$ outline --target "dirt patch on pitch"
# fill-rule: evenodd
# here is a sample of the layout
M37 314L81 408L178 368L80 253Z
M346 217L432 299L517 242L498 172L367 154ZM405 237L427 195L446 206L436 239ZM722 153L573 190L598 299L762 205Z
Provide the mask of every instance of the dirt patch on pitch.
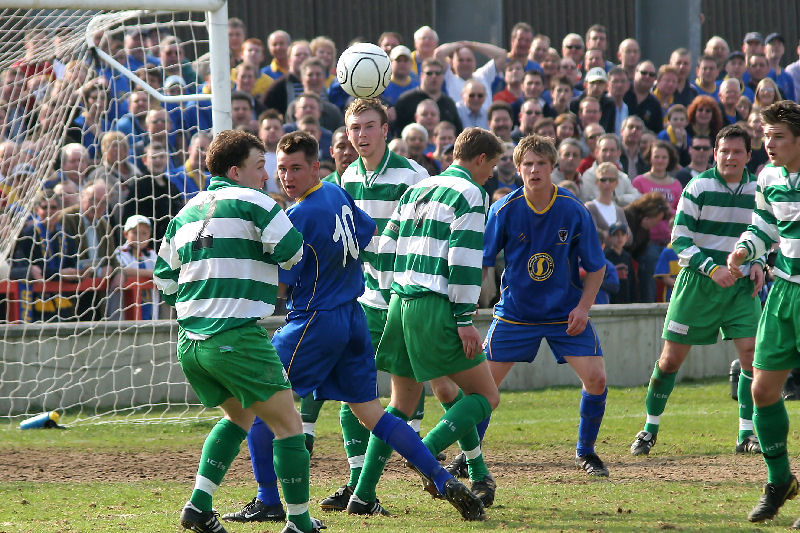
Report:
M147 480L180 481L192 483L200 450L136 453L58 451L55 457L52 450L11 449L0 452L3 466L0 470L0 482L17 481L44 482L84 482L99 481L114 482ZM729 454L700 456L662 455L656 452L650 457L633 457L627 454L608 454L598 449L609 468L612 480L619 482L633 482L644 479L660 479L665 481L710 482L723 482L727 480L742 482L762 482L765 476L765 469L761 457ZM540 481L573 483L581 481L571 457L551 451L528 451L505 454L486 449L487 462L497 482L505 484L518 482L521 477L530 482ZM311 471L313 479L330 481L332 487L345 482L346 462L343 454L315 455L312 459ZM252 480L248 453L245 446L225 480ZM385 475L396 478L412 476L395 454L387 466Z

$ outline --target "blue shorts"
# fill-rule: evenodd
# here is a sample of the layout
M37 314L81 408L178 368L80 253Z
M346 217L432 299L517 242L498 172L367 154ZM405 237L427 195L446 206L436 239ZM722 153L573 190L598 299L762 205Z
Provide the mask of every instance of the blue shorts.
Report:
M566 333L567 325L566 321L540 325L518 324L507 322L495 317L490 327L484 342L484 347L488 361L507 362L532 362L535 358L542 339L545 338L556 360L560 364L566 363L565 356L602 356L602 352L596 332L590 320L582 334L571 336Z
M294 391L303 398L313 392L316 400L333 400L356 403L367 402L377 398L377 374L374 358L374 353L364 312L359 303L354 301L331 310L291 312L287 316L287 323L275 332L272 342L285 368Z

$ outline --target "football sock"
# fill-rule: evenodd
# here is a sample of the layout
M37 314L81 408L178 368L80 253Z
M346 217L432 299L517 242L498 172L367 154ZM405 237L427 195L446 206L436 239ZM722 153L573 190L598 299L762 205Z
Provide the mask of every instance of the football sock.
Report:
M477 424L476 427L480 441L482 442L491 420L491 415Z
M465 436L471 430L477 440L476 424L489 416L491 412L491 407L487 399L479 394L469 394L455 402L444 414L437 425L423 438L423 443L435 454L445 449L458 440Z
M593 395L582 389L582 396L579 410L580 414L576 452L577 456L583 456L590 453L594 453L594 446L604 414L608 389L606 388L601 395Z
M300 413L303 424L303 431L305 435L306 446L310 453L312 451L315 438L315 425L325 400L315 400L312 394L310 394L300 400Z
M273 440L274 460L274 468L282 486L283 494L287 509L287 519L292 522L303 531L309 531L313 528L308 511L309 489L309 454L305 446L305 438L303 433L282 439Z
M481 443L477 429L474 429L465 433L458 441L459 446L466 456L470 480L475 481L483 480L485 476L489 473L484 461L481 450ZM464 397L463 391L459 390L458 394L453 401L441 404L446 412L451 408L460 400ZM438 451L431 451L435 455Z
M741 370L737 391L738 399L739 425L737 444L742 442L746 438L754 433L753 428L753 403L751 389L753 378L752 371Z
M346 403L342 403L340 411L340 421L345 451L348 459L350 470L350 477L347 484L352 487L356 486L362 471L365 459L365 455L370 437L370 433L368 429L361 424Z
M213 495L221 482L226 472L240 450L240 445L247 435L246 431L228 419L222 418L212 429L206 439L203 448L195 482L195 486L189 501L200 511L210 511L212 507L212 501Z
M787 452L787 440L789 424L788 415L782 398L779 401L771 405L763 407L754 406L753 413L753 421L756 435L759 441L767 468L768 483L782 484L789 481L791 474Z
M415 411L408 421L408 425L420 436L421 428L421 423L424 416L425 408L425 391L424 387L421 391L419 400Z
M399 418L386 411L373 430L373 436L388 444L421 472L433 480L440 492L444 493L444 483L453 476L448 474L414 432Z
M355 485L354 493L364 502L373 502L376 498L376 487L385 466L392 452L392 447L378 436L378 432L385 435L386 431L382 431L376 426L370 436L363 462L363 467ZM408 417L400 411L389 405L385 411L401 422L407 422ZM383 420L387 416L384 414L379 421ZM411 432L416 436L412 429L406 425Z
M657 435L659 429L660 417L664 410L668 399L674 387L677 372L671 373L666 373L661 371L658 366L658 362L656 362L649 384L646 399L646 404L647 420L643 429L655 435Z
M266 505L276 505L281 503L277 486L277 477L274 469L273 450L273 443L274 435L269 427L257 416L247 436L247 440L251 458L251 462L255 479L258 484L257 498Z

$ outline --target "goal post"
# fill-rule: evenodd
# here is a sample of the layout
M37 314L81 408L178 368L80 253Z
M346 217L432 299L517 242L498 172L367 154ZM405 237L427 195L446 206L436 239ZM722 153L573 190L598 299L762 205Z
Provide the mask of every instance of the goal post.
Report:
M0 0L0 419L16 420L54 409L66 414L66 425L104 420L146 420L207 415L180 372L175 355L176 324L165 314L149 275L148 261L168 220L195 191L205 188L202 140L231 127L231 82L227 0ZM148 220L135 226L134 241L141 226L148 226L153 235L149 246L129 246L125 222L140 216ZM132 61L123 45L131 34L142 40L143 61ZM178 62L171 63L150 54L165 43L179 47ZM162 157L167 161L159 171L154 161ZM134 101L144 92L144 107Z

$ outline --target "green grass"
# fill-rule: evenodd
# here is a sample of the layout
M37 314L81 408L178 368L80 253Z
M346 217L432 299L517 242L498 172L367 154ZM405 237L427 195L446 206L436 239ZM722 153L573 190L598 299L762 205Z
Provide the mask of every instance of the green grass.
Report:
M727 395L727 382L719 380L678 384L663 417L659 441L649 458L631 458L627 448L644 420L644 388L612 389L597 449L612 471L610 480L589 479L573 465L579 395L576 388L557 388L521 393L504 393L484 446L490 468L498 472L498 497L485 523L463 523L446 503L429 499L412 476L401 477L396 464L378 488L382 503L398 516L367 518L321 513L314 503L344 481L344 477L312 475L311 512L324 520L330 531L413 532L476 531L650 531L654 530L705 531L785 530L800 512L800 506L790 501L775 520L764 525L748 524L746 514L758 498L766 474L762 460L756 457L736 457L732 455L737 419L736 404ZM191 481L140 481L133 477L125 482L0 482L0 533L36 532L69 532L178 531L177 513L191 491ZM189 450L197 456L212 422L193 422L185 424L109 424L73 427L67 431L20 431L10 424L0 425L0 450L44 452L58 465L59 454L86 452L86 461L92 461L91 453L132 452L154 454ZM345 469L335 403L324 406L317 429L315 457L339 459ZM236 509L253 496L253 484L240 476L222 484L214 504L225 511ZM232 525L230 531L250 533L281 530L280 524ZM789 445L793 463L797 465L800 435L792 430ZM429 398L426 426L433 424L442 410ZM800 404L789 402L790 419L796 419ZM197 464L186 464L187 480Z

